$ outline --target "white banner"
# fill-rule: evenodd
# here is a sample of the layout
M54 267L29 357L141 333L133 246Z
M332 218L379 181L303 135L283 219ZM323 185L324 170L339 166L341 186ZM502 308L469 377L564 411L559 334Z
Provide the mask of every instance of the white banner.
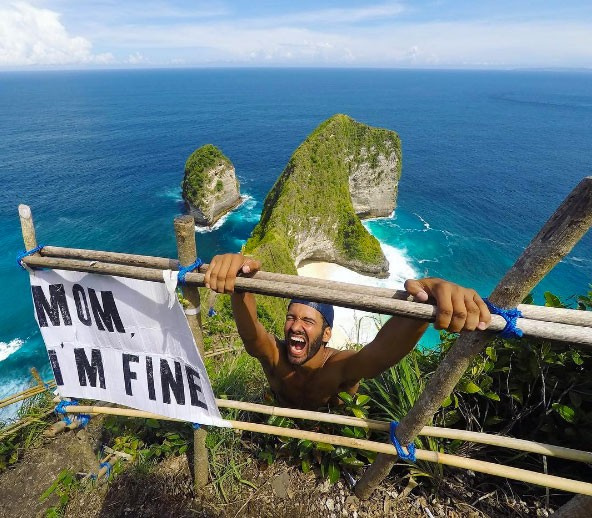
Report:
M163 283L85 273L56 270L34 270L30 277L35 316L45 342L59 392L62 397L74 397L107 401L191 422L207 425L228 426L219 413L208 377L182 309L174 292L170 294Z

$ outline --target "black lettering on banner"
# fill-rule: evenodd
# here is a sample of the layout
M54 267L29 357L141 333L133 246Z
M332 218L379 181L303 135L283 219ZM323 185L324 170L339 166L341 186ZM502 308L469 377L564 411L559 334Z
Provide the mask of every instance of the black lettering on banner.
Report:
M118 312L115 302L113 294L111 291L101 291L102 306L98 300L95 289L89 288L88 289L91 307L93 312L98 329L103 331L106 327L109 332L114 332L114 325L119 333L126 333Z
M74 348L75 362L76 363L80 386L87 386L87 376L91 386L96 388L97 374L99 379L100 388L104 389L106 388L105 383L104 371L101 353L99 349L91 349L91 363L89 364L84 348Z
M78 317L83 324L87 326L91 326L92 324L91 314L90 313L84 288L78 284L74 284L72 289Z
M198 381L195 381L200 379L199 373L189 366L185 366L190 396L191 406L199 406L207 411L208 409L206 403L200 400L198 393L201 394L202 390L200 385Z
M60 326L60 312L66 326L73 325L67 304L65 292L63 284L49 285L50 301L48 302L41 286L31 286L34 305L40 327L48 327L46 313L53 326Z
M53 349L48 349L48 354L50 362L56 382L57 385L60 386L64 385L63 379L56 351Z
M146 359L146 369L148 388L148 394L150 400L156 400L154 380L153 362L151 357L147 356Z
M130 362L138 363L140 358L136 355L122 353L123 370L125 387L126 394L132 396L131 379L137 379L137 373L130 370Z
M181 366L180 362L174 361L175 371L174 379L167 360L161 358L160 363L160 369L162 392L163 402L169 404L171 403L170 391L172 388L177 404L184 405L185 401L184 387Z

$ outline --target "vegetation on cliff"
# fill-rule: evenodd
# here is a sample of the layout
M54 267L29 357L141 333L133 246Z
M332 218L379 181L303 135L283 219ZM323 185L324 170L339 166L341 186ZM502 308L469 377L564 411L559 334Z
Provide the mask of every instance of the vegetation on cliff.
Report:
M396 178L400 176L401 159L400 140L395 132L362 124L345 115L337 114L319 125L296 150L265 200L261 218L243 251L262 260L265 270L292 274L296 274L295 264L306 259L331 261L364 273L386 275L388 264L377 239L365 229L354 209L349 188L349 174L362 163L375 168L380 158L397 155L397 169ZM265 300L262 307L271 314L271 318L283 320L285 308L276 301Z
M213 194L209 192L208 180L209 178L208 172L217 167L226 165L232 167L231 161L215 146L211 144L207 144L197 149L190 155L185 164L184 177L182 184L182 193L184 200L194 206L200 206L207 194ZM216 183L216 190L221 190L222 184Z

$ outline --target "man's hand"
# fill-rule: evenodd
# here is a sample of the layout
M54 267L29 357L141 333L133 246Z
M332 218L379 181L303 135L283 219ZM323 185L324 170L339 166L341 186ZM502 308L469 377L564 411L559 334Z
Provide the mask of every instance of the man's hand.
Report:
M443 329L453 332L459 332L465 330L472 331L476 329L485 330L491 322L491 315L485 303L475 291L438 278L426 278L417 280L406 280L405 289L419 302L425 302L431 299L436 303L437 307L436 319L433 326L437 329Z
M233 293L237 274L254 274L260 269L261 263L253 258L248 258L240 254L224 254L215 256L211 261L205 275L205 286L219 293Z

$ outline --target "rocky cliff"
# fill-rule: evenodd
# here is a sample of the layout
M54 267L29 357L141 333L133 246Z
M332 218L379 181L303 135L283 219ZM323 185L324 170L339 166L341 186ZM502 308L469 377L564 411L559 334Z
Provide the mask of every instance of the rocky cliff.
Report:
M260 256L265 262L264 268L289 273L295 273L294 266L305 260L319 260L333 262L362 273L382 277L388 276L388 263L377 240L361 225L360 217L390 216L395 207L398 181L401 173L401 158L400 139L395 132L368 126L357 122L345 115L335 115L317 127L297 149L265 200L261 218L245 248L245 252Z
M209 144L199 148L192 153L185 164L184 178L182 184L182 195L189 213L194 217L196 224L207 226L213 225L218 219L241 203L239 184L235 174L235 168L227 157L215 146Z

